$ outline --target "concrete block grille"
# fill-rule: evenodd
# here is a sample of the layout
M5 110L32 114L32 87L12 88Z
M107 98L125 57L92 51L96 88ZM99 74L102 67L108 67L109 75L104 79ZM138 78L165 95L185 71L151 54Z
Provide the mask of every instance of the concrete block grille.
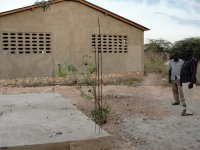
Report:
M100 49L100 52L107 53L128 53L128 37L125 35L104 35L92 34L92 45L93 51Z
M34 33L12 32L3 32L2 35L2 44L3 54L31 54L31 53L35 54L40 53L51 53L51 34L49 33Z

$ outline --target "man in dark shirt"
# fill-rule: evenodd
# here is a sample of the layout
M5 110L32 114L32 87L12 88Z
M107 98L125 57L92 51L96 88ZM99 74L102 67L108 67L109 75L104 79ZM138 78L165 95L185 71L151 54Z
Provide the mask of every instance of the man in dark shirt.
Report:
M183 93L185 98L186 106L187 104L186 109L183 110L182 115L183 116L193 115L194 111L194 106L193 91L196 85L196 79L197 65L197 61L195 57L194 58L194 53L192 49L193 48L188 47L186 50L187 59L185 61L182 67L181 71L180 80L181 84L183 87Z

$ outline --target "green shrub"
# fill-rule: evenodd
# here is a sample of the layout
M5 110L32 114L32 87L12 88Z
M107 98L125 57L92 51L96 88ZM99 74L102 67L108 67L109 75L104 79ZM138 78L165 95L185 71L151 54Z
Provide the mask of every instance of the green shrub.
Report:
M58 75L57 73L58 77L66 77L67 73L67 71L65 65L61 64L58 64Z
M102 108L97 107L91 110L91 112L92 116L96 123L102 125L100 124L105 124L107 121L107 119L111 109L109 105L106 103L102 106Z

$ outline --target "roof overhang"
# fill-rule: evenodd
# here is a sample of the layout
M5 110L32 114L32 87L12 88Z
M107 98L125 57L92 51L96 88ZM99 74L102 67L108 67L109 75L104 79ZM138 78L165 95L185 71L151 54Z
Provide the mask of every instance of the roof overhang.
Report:
M57 3L65 1L71 1L78 2L92 8L105 14L121 21L126 23L139 29L143 31L145 31L150 30L150 29L130 20L127 19L114 13L103 8L93 4L87 1L83 0L53 0L49 3L52 4ZM21 12L29 10L32 10L38 7L43 6L41 5L32 5L30 6L29 6L21 8L8 11L0 13L0 17L8 15L12 15L12 14Z

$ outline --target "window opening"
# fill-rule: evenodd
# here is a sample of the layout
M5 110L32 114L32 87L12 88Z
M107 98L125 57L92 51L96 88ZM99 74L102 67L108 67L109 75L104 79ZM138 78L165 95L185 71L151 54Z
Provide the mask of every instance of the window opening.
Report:
M34 33L12 32L3 32L2 35L2 48L3 54L26 54L47 53L51 53L51 34L49 33Z
M98 47L100 47L100 52L102 51L104 53L128 53L128 36L126 35L104 35L92 34L92 47L93 51L98 50Z

